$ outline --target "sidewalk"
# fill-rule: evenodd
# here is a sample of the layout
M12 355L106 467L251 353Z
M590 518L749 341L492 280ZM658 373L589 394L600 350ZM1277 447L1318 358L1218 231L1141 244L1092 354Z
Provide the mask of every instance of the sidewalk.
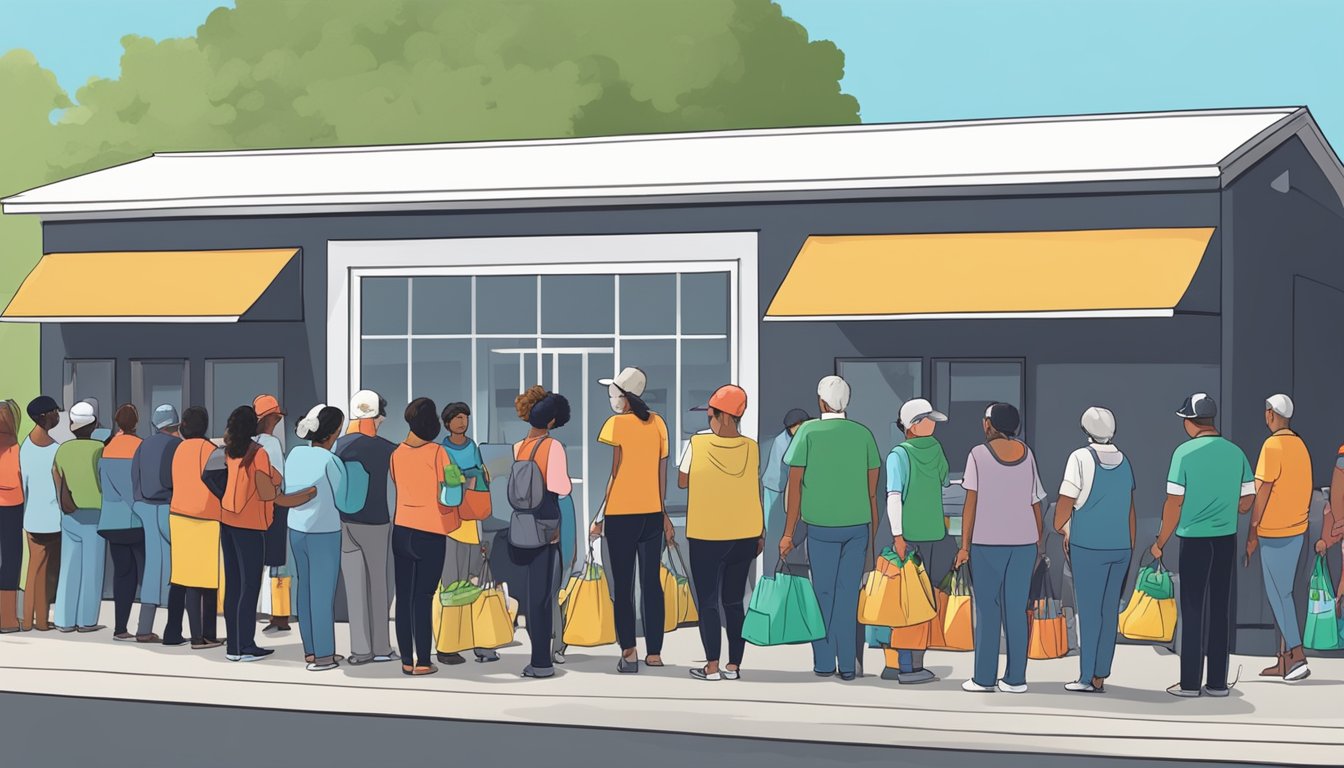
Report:
M221 648L210 652L113 642L109 630L93 634L25 633L0 637L0 690L86 697L200 703L268 709L392 714L408 716L743 736L761 739L997 751L1331 766L1344 763L1344 659L1312 659L1312 678L1292 685L1254 679L1265 660L1236 657L1243 679L1228 699L1179 700L1163 692L1177 677L1178 659L1148 647L1120 646L1107 695L1067 694L1061 686L1076 675L1076 658L1029 663L1030 694L969 694L959 690L971 667L971 654L930 652L928 662L942 680L926 686L902 687L880 680L881 652L869 649L865 662L868 676L851 683L813 677L808 647L748 648L742 681L709 683L693 680L686 671L703 655L695 628L683 628L668 636L665 668L618 676L615 648L573 649L556 679L533 681L517 677L527 657L524 644L503 649L501 662L443 667L429 678L406 678L394 662L313 674L304 670L297 629L283 638L262 640L278 652L266 661L248 664L226 662ZM345 654L345 625L337 625L338 647Z

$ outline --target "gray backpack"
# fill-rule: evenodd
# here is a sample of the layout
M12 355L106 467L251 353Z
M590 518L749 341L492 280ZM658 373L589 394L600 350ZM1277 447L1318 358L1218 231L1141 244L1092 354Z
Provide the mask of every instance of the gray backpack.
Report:
M526 459L519 458L515 460L511 467L507 485L507 498L510 505L516 512L532 512L538 510L543 504L545 500L546 482L542 471L535 459L540 447L548 440L544 438L537 442Z
M537 549L553 543L558 538L560 523L558 497L547 489L544 475L535 459L542 444L546 442L545 437L536 444L526 459L517 458L511 468L507 486L507 498L513 510L508 535L509 544L519 549Z

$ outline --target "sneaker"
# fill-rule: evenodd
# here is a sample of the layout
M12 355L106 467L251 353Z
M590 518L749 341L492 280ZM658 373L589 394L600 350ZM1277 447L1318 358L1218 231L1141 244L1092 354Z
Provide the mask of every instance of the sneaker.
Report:
M1023 694L1028 692L1028 685L1024 683L1019 685L1012 685L1000 680L998 683L998 689L1000 692L1016 694Z
M191 646L192 650L210 650L221 646L225 643L217 640L201 640L200 642L192 641Z
M77 627L65 627L57 625L54 625L57 630L62 633L73 633L77 631Z
M162 640L162 645L171 647L184 645L190 642L187 638L166 638Z
M76 631L80 633L91 633L106 629L105 625L95 624L97 625L85 626L80 626L76 628Z
M888 681L900 681L900 673L899 669L885 667L880 675L880 679Z
M740 670L733 670L722 668L720 671L721 675L724 680L740 680Z
M128 632L118 632L113 635L113 640L115 641L128 642L135 641L136 637Z
M310 662L306 666L306 670L312 672L329 671L339 667L338 662L333 659Z
M1178 683L1166 689L1168 693L1174 696L1184 698L1198 698L1201 694L1200 690L1190 690L1182 688L1180 684Z
M922 668L907 673L903 672L898 672L898 683L905 685L912 685L925 684L938 681L937 675L926 669Z
M400 655L395 652L391 652L387 654L378 654L372 657L372 661L376 663L381 663L395 661L400 659Z
M564 652L560 650L553 651L553 663L562 665L566 663L566 657Z
M361 666L373 662L375 656L369 655L357 656L353 655L348 659L348 663L352 666Z
M1102 691L1089 683L1078 682L1076 681L1065 684L1065 691L1080 693L1098 693Z
M1204 686L1202 690L1203 694L1211 697L1222 698L1228 697L1230 694L1231 688L1225 688L1217 689Z
M445 665L459 665L465 663L465 659L458 653L438 653L437 658L438 662Z
M550 678L555 675L555 670L551 668L538 669L528 664L524 669L520 675L525 678L541 679Z
M253 656L259 659L273 654L275 650L259 647L255 647L243 650L243 655L248 656Z
M857 676L856 672L840 672L838 676L839 676L840 680L848 682L855 680Z
M985 693L995 692L996 688L993 686L984 686L977 684L973 679L965 681L962 685L963 691Z
M617 672L630 674L639 672L639 663L637 659L631 660L622 655L618 660Z
M273 624L269 624L264 628L262 629L262 633L266 635L272 635L291 631L290 626L281 626Z
M476 662L481 663L489 663L496 662L500 660L498 653L493 650L487 650L483 651L477 651L474 653Z
M1286 681L1297 681L1308 678L1311 673L1306 661L1302 660L1289 668L1282 678Z
M708 673L705 668L693 668L688 671L691 676L699 680L710 681L719 681L723 679L719 671L712 673Z

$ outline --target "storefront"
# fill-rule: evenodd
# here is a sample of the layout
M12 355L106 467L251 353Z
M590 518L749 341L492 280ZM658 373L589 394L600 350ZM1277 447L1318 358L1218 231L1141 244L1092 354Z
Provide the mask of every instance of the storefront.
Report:
M837 371L855 387L851 416L870 426L884 451L895 444L894 412L910 396L927 396L953 417L942 433L955 473L979 437L979 414L991 399L1016 403L1049 486L1081 439L1077 418L1089 404L1112 407L1139 478L1140 541L1152 539L1160 512L1168 457L1183 435L1173 412L1187 394L1203 390L1220 400L1223 430L1254 457L1264 436L1263 399L1277 390L1294 395L1321 486L1328 484L1336 446L1344 440L1344 401L1332 389L1344 366L1343 170L1305 109L1276 109L328 150L168 154L50 185L4 200L5 212L42 215L46 256L5 311L5 320L42 322L42 386L71 402L91 394L109 402L206 404L217 434L227 411L261 391L278 391L292 414L322 400L344 406L354 389L372 387L390 401L389 437L401 436L397 411L413 396L469 403L476 438L497 456L523 429L511 406L521 388L536 382L570 396L576 416L564 433L586 516L596 514L611 455L594 438L610 407L597 379L630 364L647 370L650 399L680 443L703 426L690 408L728 380L752 394L744 431L769 440L789 408L816 409L816 379ZM1273 639L1258 577L1240 585L1238 650L1251 653ZM673 480L668 503L674 511L685 503Z

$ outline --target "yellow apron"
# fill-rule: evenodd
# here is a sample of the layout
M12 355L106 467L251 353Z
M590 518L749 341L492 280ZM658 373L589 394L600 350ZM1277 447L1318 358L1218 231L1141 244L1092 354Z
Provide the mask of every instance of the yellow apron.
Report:
M169 519L171 542L171 583L183 586L207 589L216 589L222 586L220 575L220 525L217 521L205 520L174 514Z

